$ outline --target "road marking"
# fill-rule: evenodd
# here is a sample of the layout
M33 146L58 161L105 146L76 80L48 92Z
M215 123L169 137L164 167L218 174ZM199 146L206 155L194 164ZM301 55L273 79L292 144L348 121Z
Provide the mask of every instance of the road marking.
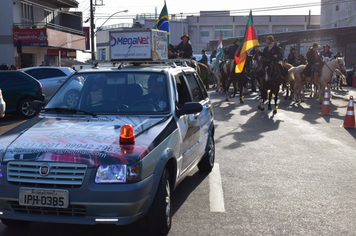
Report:
M210 189L209 193L210 209L211 212L225 212L224 201L222 185L220 171L219 164L215 162L214 167L209 175L209 179Z

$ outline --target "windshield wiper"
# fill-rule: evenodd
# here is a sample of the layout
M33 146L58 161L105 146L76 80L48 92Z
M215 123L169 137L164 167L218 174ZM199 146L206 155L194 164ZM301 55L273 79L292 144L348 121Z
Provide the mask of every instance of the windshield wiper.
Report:
M45 108L42 110L49 111L54 111L58 113L65 112L75 113L82 112L85 114L92 115L93 117L97 117L98 116L94 113L87 111L73 108L61 107L56 107L52 108Z

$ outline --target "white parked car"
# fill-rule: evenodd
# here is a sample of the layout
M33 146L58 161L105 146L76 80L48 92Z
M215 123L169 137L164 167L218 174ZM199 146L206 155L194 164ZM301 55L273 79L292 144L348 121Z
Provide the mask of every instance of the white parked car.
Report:
M65 82L69 75L73 74L75 71L72 69L68 67L56 67L44 66L41 66L37 67L30 67L21 69L21 70L37 79L42 85L43 89L43 94L45 95L45 99L47 102L64 82Z

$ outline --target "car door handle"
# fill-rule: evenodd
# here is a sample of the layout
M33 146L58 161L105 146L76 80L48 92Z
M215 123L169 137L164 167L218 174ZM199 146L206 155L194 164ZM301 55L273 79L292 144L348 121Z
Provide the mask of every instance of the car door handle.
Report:
M65 80L58 80L58 83L64 83Z
M199 118L200 114L201 113L197 113L193 115L195 119Z

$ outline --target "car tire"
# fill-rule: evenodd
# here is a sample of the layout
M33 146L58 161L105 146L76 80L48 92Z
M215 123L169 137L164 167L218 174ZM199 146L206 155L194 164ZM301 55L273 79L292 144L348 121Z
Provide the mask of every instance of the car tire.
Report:
M149 230L152 235L167 235L171 227L172 221L171 195L171 187L168 169L164 169L159 184L154 200L148 213L146 217L147 225Z
M204 172L210 172L214 166L215 156L215 144L214 139L212 135L210 135L208 142L208 148L206 152L203 157L198 164L198 167L199 171Z
M68 90L64 96L64 104L69 107L72 108L76 107L78 103L80 93L76 90L69 90L69 92Z
M30 107L30 105L33 100L33 99L28 97L21 100L20 101L18 104L17 111L22 117L28 119L33 117L38 114L38 111L35 110Z
M8 219L1 219L1 222L8 227L23 227L25 226L30 223L27 221L18 220Z

